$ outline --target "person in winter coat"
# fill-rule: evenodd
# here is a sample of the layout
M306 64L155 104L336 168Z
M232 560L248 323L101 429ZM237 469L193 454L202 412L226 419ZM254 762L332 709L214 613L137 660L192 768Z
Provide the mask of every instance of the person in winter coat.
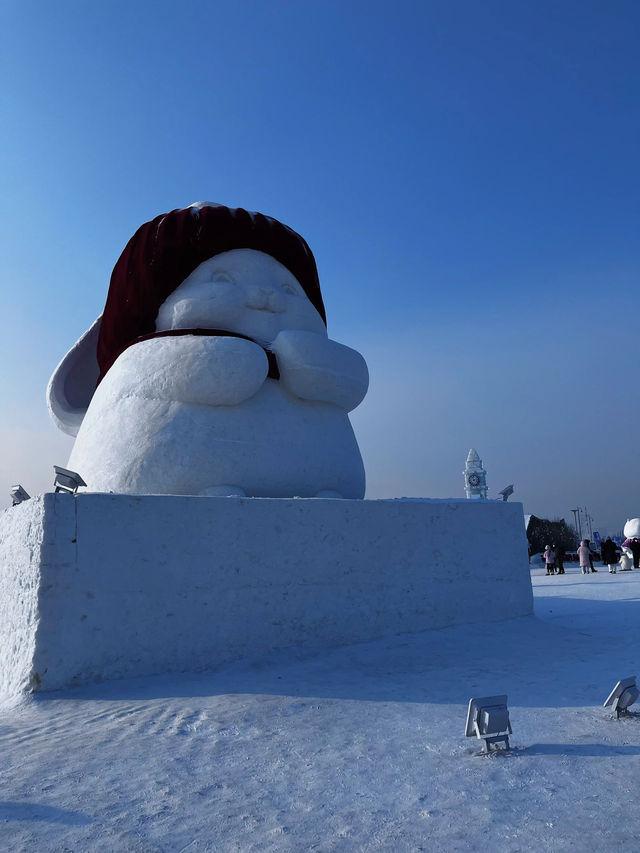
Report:
M555 553L555 569L557 574L565 574L564 565L565 548L561 545L552 544L552 548Z
M589 574L590 570L593 571L591 568L591 562L590 551L587 540L582 540L577 550L581 570L583 574Z
M545 545L545 550L543 555L546 566L546 575L553 575L555 572L555 554L549 545Z
M585 539L584 542L588 548L589 554L589 561L590 571L594 573L598 571L594 568L593 557L593 552L592 552L589 539Z
M608 566L609 573L616 573L616 567L618 562L616 546L609 536L602 544L601 551L602 562Z

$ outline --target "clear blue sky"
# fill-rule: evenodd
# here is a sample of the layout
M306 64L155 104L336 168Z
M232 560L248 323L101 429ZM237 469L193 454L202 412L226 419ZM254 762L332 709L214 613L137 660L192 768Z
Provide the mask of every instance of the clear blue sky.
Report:
M572 518L570 508L586 505L600 528L613 532L640 510L638 361L640 349L640 170L639 166L640 6L635 0L441 2L286 0L85 3L5 0L0 15L3 93L2 308L4 314L0 483L21 482L32 493L49 487L53 462L64 465L70 444L48 421L44 401L46 381L59 359L102 310L112 267L134 229L157 214L204 198L280 217L307 238L317 259L332 337L363 352L371 370L371 392L352 418L367 468L369 497L413 495L444 497L462 495L462 467L472 445L484 459L492 495L512 481L527 513Z

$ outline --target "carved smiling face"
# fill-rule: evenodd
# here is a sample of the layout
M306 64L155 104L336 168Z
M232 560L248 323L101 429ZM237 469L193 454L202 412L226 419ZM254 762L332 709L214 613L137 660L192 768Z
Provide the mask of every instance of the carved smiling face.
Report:
M280 331L287 329L315 332L326 336L326 329L322 319L291 272L271 256L259 251L248 249L238 249L219 254L201 263L161 305L156 318L156 331L201 328L219 329L239 333L265 343L271 343Z

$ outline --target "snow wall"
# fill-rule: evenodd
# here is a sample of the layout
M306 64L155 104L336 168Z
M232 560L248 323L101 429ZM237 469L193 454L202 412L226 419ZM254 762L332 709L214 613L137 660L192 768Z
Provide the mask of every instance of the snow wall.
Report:
M387 632L412 632L475 621L493 621L531 614L533 603L521 504L490 501L276 499L48 493L4 511L0 517L0 690L5 695L27 690L51 690L97 680L209 668L243 656L262 656L274 648L341 644L375 638Z

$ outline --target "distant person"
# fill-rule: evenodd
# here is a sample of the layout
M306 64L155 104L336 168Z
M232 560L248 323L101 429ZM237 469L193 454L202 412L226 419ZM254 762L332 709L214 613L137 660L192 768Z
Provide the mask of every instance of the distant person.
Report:
M628 546L632 552L633 558L633 568L638 569L640 566L640 540L635 536L630 542Z
M546 545L543 556L546 566L546 574L551 575L555 574L555 554L549 545Z
M590 551L588 544L588 540L582 540L577 550L581 570L583 574L589 574L590 570L593 572Z
M552 544L552 548L555 554L555 563L554 561L555 569L557 574L565 574L564 566L565 548L561 545Z
M615 544L609 536L602 544L601 549L601 554L602 562L608 566L609 573L616 573L616 570L618 561L617 550Z
M593 552L591 548L590 541L589 539L585 539L584 542L588 548L589 556L589 563L590 571L594 573L598 571L594 568L593 558Z

